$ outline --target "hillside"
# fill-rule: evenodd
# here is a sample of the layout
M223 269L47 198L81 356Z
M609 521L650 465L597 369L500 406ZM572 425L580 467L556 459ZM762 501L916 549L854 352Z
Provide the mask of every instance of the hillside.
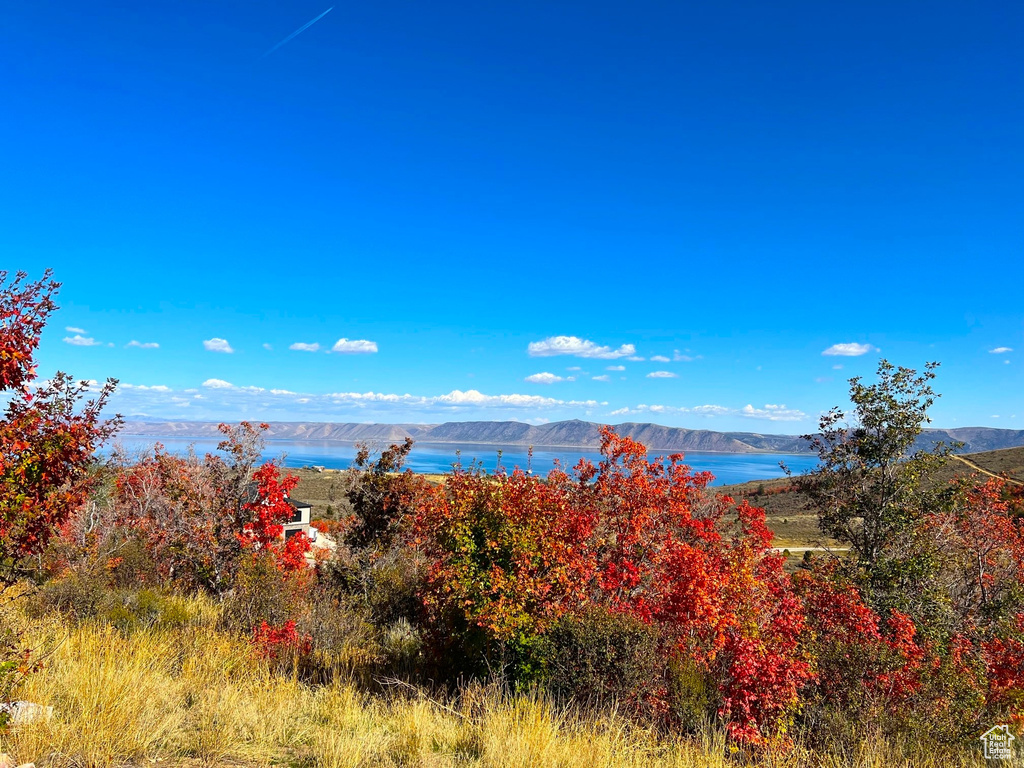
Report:
M770 526L775 533L777 546L806 546L816 543L820 536L817 527L817 516L810 507L805 494L789 490L792 484L790 480L784 478L775 480L756 481L715 488L719 492L730 495L737 499L748 498L752 503L765 509ZM1024 483L1024 447L1011 448L960 455L943 464L936 472L932 482L939 483L948 483L956 477L974 474L980 476L980 480L986 480L985 472Z
M267 435L269 440L301 440L393 442L409 437L421 442L444 444L595 448L600 444L599 424L578 420L570 420L537 426L513 421L448 422L441 424L374 424L307 422L270 422ZM653 450L735 453L771 452L780 453L806 452L806 441L799 436L742 432L721 432L670 427L647 423L624 423L615 426L618 432L641 442ZM919 442L923 448L939 441L964 443L959 452L974 452L1024 446L1024 431L978 427L926 431ZM211 422L150 422L134 421L125 423L122 434L128 436L203 438L218 439L217 423Z

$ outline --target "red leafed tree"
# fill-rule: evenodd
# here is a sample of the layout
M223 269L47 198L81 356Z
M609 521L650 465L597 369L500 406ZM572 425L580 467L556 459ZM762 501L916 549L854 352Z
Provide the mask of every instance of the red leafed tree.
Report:
M115 483L119 523L138 529L166 577L220 594L232 587L242 555L250 552L270 553L282 570L295 570L305 565L304 554L310 549L309 541L302 533L282 542L283 525L294 513L286 497L298 480L293 476L280 477L278 467L270 462L259 465L264 426L243 422L236 426L220 425L225 438L218 447L225 457L209 454L203 457L170 455L157 446L152 455L131 461L123 460Z
M37 383L34 355L49 315L57 308L53 300L59 288L48 270L40 280L30 282L23 272L11 278L6 271L0 271L0 391L8 400L0 426L0 583L11 584L33 567L33 558L40 554L59 526L86 501L91 485L89 473L94 451L117 430L118 419L103 421L100 414L116 384L112 379L100 387L84 382L75 383L71 377L60 372L47 382Z
M0 398L8 400L0 423L0 599L8 587L37 568L39 556L60 526L85 503L92 485L89 469L93 462L93 452L116 430L118 420L102 421L100 414L116 384L112 379L99 389L85 382L76 383L67 375L59 372L48 382L37 383L34 358L47 317L56 309L54 297L59 288L48 270L41 279L31 282L23 272L11 277L0 269ZM0 633L0 701L7 701L18 678L35 668L28 654L19 648L20 640L16 633ZM7 715L0 715L0 730L4 725ZM96 396L87 400L87 392Z
M428 609L447 620L447 632L460 629L452 616L504 647L529 648L533 637L546 631L562 614L594 607L629 615L658 629L665 655L697 670L717 688L719 712L736 738L756 742L774 738L796 706L800 688L812 675L799 643L805 626L801 605L782 569L782 558L773 554L762 510L710 493L708 473L693 474L677 454L665 462L647 460L645 447L606 428L602 432L602 462L597 467L583 460L571 474L556 469L544 481L518 472L490 477L475 472L458 472L423 498L417 513L416 536L429 561ZM667 693L653 706L668 709Z
M709 492L710 473L693 473L677 454L664 461L648 461L644 446L605 427L602 431L602 461L596 469L583 462L577 469L584 484L580 490L596 513L595 548L597 598L619 611L656 625L668 644L666 650L702 670L718 688L718 710L735 738L753 743L774 739L797 704L799 689L813 674L799 642L805 627L802 606L782 568L783 560L770 549L772 536L762 510L744 503L733 509L732 499Z
M556 470L546 482L517 470L513 474L492 476L460 469L451 475L443 485L423 491L413 527L416 541L429 558L427 605L437 621L459 620L500 642L522 641L547 629L558 616L587 597L587 585L593 569L587 541L593 526L592 511L572 507L565 493L565 474Z
M1012 515L1013 500L1007 493L1009 486L1003 481L994 479L979 485L972 479L964 479L954 487L951 501L944 509L927 516L922 527L934 550L941 553L939 580L959 623L975 626L1003 606L1009 604L1024 585L1024 535L1020 528L1020 521Z

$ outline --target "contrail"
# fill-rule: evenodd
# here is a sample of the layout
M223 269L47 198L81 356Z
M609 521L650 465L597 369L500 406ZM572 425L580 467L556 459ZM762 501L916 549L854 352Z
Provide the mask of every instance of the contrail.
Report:
M311 20L300 27L292 33L269 49L261 58L268 56L276 50L293 39L311 26L332 10L333 10L333 6L332 6Z

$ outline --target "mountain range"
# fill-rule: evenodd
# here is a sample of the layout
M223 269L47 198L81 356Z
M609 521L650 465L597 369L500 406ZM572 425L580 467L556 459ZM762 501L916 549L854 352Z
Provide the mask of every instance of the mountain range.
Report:
M509 421L448 422L440 424L381 424L302 422L270 422L266 437L270 440L365 442L379 443L400 441L410 437L419 442L442 444L596 448L600 443L599 424L578 420L571 420L538 425ZM808 451L807 441L800 436L741 432L721 432L670 427L647 423L625 423L616 425L617 432L641 442L651 450L734 453L800 453ZM963 443L958 452L974 452L1024 446L1024 431L981 427L966 427L950 429L927 429L918 440L919 447L929 447L938 442ZM190 421L131 421L125 423L121 433L125 436L172 437L202 439L219 438L217 423Z

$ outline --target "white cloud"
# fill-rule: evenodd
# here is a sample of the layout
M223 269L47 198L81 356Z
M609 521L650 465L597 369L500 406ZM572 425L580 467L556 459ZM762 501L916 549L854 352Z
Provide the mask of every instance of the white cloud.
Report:
M528 354L533 357L544 357L560 355L570 355L583 358L602 359L615 359L635 354L635 346L631 344L626 344L614 349L609 346L601 346L592 341L573 336L553 336L537 342L531 342L528 346Z
M702 359L703 355L697 355L683 354L678 350L674 350L673 360L677 362L690 362ZM686 353L691 352L687 348Z
M131 385L118 387L112 407L130 419L144 415L174 419L188 401L190 418L211 421L220 421L241 419L284 420L434 423L452 418L561 418L575 411L583 419L608 406L608 402L595 399L573 400L519 393L489 394L474 390L452 390L442 394L424 395L369 391L320 393L296 392L288 389L238 385L222 379L211 378L201 383L201 395L194 389L173 390L161 385Z
M263 343L262 346L265 350L272 351L273 349L272 345L268 343Z
M613 365L611 366L607 366L605 370L612 371L625 371L626 367L622 365Z
M544 384L553 384L567 380L562 377L556 375L549 372L542 372L526 376L524 380L531 383Z
M578 372L582 370L580 366L570 366L572 367L567 367L566 371L574 372Z
M97 346L103 343L90 337L85 337L80 334L76 334L71 337L65 337L63 340L64 342L74 346Z
M763 419L774 421L799 421L806 418L806 414L800 410L794 409L788 409L785 405L773 404L766 404L763 409L758 409L749 404L740 410L740 415L748 418Z
M564 401L546 397L519 394L497 395L492 396L483 394L475 390L464 392L454 390L449 394L429 398L432 402L440 404L463 405L474 405L486 407L504 406L519 407L533 407L576 406L596 407L603 404L593 400L581 401Z
M832 366L833 371L834 370L840 370L844 369L842 364L837 364Z
M878 351L877 348L869 344L852 343L841 343L835 344L823 351L821 355L830 356L860 356L873 351Z
M203 340L203 345L206 350L210 351L230 354L235 352L226 339L215 337L208 340Z
M1008 353L1013 351L1013 349L1005 346L1002 346L989 350L989 354L1003 354Z
M634 355L626 358L628 361L637 362L643 361L646 359L643 357Z
M785 405L769 404L760 410L749 404L740 410L713 404L708 404L691 407L640 404L633 408L621 408L611 412L612 416L649 414L668 415L693 415L706 417L733 416L774 421L798 421L806 418L806 414L796 409L789 409Z
M307 343L297 342L289 346L290 350L298 351L315 352L319 351L320 347L319 343Z
M336 353L356 354L378 353L378 346L376 342L365 340L350 340L345 338L341 338L332 346L332 351Z
M647 374L647 378L677 378L678 374L668 371L655 371Z
M698 406L691 409L691 412L701 415L709 416L726 415L732 413L731 409L721 406L711 404Z
M661 355L657 355L650 357L650 361L655 362L671 362L671 359L665 356Z
M67 326L65 329L67 332L75 334L86 334L87 332L85 329L71 326Z
M610 380L610 376L605 374L601 375L592 377L593 380L596 381L606 382Z
M162 392L160 393L172 392L171 388L164 385L135 385L128 383L119 383L118 387L122 389L143 391Z
M655 413L660 414L683 414L704 416L708 417L722 415L735 415L738 411L717 405L705 405L690 407L640 404L633 408L625 407L612 412L611 415L641 414Z
M126 348L155 349L159 348L159 344L155 342L140 342L136 340L131 340L127 345L126 343Z

